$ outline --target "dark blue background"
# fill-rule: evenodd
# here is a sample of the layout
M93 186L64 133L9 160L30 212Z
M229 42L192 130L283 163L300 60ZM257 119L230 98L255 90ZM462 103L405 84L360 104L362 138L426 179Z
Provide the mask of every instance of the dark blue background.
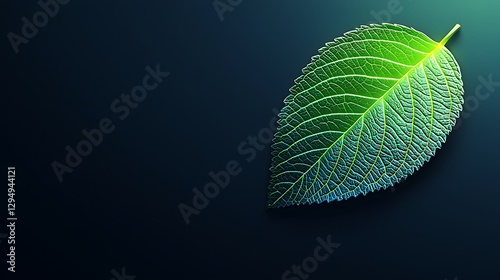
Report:
M250 164L237 151L238 145L267 126L275 108L280 108L295 78L323 44L362 24L378 21L371 12L386 9L389 1L244 1L220 20L210 1L71 1L15 55L6 36L8 32L20 33L22 16L30 17L41 8L34 1L4 0L2 4L1 74L3 115L2 168L16 165L18 222L17 233L17 276L28 275L42 279L112 279L111 270L125 268L136 280L169 279L280 279L283 272L312 254L318 237L330 236L342 246L311 275L310 279L458 279L500 279L500 206L499 171L499 89L477 106L468 106L469 115L432 160L393 191L382 191L344 202L273 210L265 209L271 156L269 144ZM462 68L466 96L473 96L481 76L500 80L498 49L500 41L499 1L401 1L402 10L386 20L414 27L438 41L458 22L464 27L448 44ZM103 117L112 118L117 128L60 184L51 167L53 160L64 162L66 145L75 146L83 137L80 130L96 128ZM191 203L193 187L201 188L210 181L209 172L221 170L229 160L237 160L244 170L187 226L178 209L179 203ZM111 102L141 82L147 65L157 65L172 74L121 122L109 109ZM0 243L2 275L6 269L7 243ZM2 208L0 217L4 222L5 212Z

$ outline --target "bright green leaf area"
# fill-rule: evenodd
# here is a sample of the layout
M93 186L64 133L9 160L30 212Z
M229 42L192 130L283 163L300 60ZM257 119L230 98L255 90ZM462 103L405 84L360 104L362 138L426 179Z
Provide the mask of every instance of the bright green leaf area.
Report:
M313 57L311 63L304 68L303 75L296 80L280 114L279 126L273 142L272 176L268 197L268 206L273 208L294 205L339 201L389 187L410 175L432 157L445 141L462 109L463 99L463 85L458 64L452 54L444 45L458 29L459 25L455 26L441 42L436 42L420 32L404 26L391 24L363 26L340 37L319 50L319 55Z

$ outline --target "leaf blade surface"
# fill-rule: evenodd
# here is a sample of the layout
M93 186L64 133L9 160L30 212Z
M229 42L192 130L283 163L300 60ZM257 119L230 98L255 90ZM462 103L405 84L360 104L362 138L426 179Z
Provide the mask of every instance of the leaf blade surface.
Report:
M422 33L402 25L384 24L364 26L348 33L323 47L305 68L293 87L280 114L279 126L273 142L272 176L268 197L268 207L279 207L341 200L389 187L412 173L430 159L445 140L456 120L463 104L463 87L459 66L453 56L444 45L457 29L458 24L439 44Z

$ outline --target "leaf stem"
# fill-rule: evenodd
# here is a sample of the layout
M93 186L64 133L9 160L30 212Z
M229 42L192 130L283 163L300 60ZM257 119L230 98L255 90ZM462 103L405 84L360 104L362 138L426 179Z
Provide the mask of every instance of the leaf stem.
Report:
M440 43L440 44L444 46L453 35L457 32L460 27L460 24L456 24L450 32L444 37Z

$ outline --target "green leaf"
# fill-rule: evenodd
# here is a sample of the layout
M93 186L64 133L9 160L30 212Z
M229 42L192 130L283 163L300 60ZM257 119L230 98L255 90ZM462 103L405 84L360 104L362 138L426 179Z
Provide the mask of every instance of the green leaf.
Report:
M424 34L411 28L393 24L362 26L325 45L303 70L303 75L296 80L279 116L278 130L273 141L272 177L268 197L268 207L275 208L285 206L339 201L389 187L410 175L432 157L451 131L462 109L463 99L463 86L459 66L451 53L444 45L459 28L458 23L441 42L435 42Z

